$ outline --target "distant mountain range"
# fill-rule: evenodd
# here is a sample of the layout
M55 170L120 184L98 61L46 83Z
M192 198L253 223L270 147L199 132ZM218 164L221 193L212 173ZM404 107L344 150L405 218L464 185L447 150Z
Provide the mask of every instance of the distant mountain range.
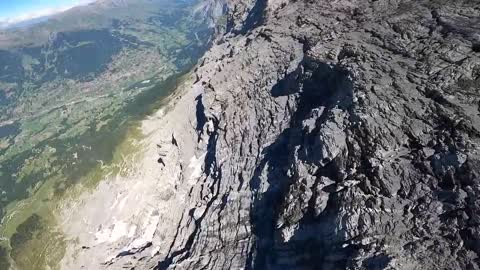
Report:
M186 16L184 8L194 2L192 1L142 0L138 1L126 0L102 0L83 6L79 6L58 14L22 22L0 31L0 92L8 92L10 97L28 83L38 85L52 80L62 78L79 79L94 75L104 69L115 54L126 48L143 47L155 47L159 37L154 35L157 32L168 33L177 27L176 17Z
M6 24L2 25L0 22L0 29L5 29L10 30L14 29L30 27L36 24L47 21L51 16L44 16L40 17L11 24Z

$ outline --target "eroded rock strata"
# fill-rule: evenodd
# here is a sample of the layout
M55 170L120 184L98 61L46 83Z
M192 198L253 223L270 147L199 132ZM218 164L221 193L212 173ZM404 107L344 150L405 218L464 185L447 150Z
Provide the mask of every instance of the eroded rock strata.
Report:
M154 173L163 192L149 203L161 210L155 213L157 228L142 247L125 251L103 265L110 270L127 266L137 269L480 269L480 25L480 1L437 1L365 0L313 1L275 0L239 1L231 0L224 4L229 13L226 34L218 39L195 70L193 82L187 82L185 93L176 103L175 108L158 121L165 123L177 113L174 123L163 125L149 147L167 149ZM157 161L158 155L147 158Z

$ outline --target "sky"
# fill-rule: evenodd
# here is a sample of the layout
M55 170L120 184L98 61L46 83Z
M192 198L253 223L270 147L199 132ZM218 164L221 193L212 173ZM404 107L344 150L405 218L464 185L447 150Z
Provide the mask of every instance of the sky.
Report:
M51 15L68 9L78 5L86 4L89 2L93 2L93 0L0 0L0 27L4 27L13 24L32 19Z

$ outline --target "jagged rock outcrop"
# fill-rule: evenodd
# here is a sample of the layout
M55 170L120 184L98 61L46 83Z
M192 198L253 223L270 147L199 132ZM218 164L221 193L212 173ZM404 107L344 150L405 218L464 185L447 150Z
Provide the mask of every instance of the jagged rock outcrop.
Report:
M337 1L261 0L248 2L231 0L229 4L231 22L226 35L219 39L203 59L195 72L197 79L189 95L183 96L183 104L190 104L191 112L185 115L189 120L171 127L178 143L177 176L175 193L182 194L182 207L170 207L166 214L176 220L174 232L159 228L155 233L161 247L150 257L135 263L139 269L148 266L158 269L474 269L480 269L480 39L480 1L341 0ZM196 158L188 164L192 152ZM173 165L164 159L167 167Z
M206 152L203 174L191 191L197 206L187 210L179 226L180 230L168 255L157 264L160 269L478 269L480 249L479 156L480 40L479 1L256 1L243 23L212 48L196 73L205 91L197 99L199 140L198 151Z

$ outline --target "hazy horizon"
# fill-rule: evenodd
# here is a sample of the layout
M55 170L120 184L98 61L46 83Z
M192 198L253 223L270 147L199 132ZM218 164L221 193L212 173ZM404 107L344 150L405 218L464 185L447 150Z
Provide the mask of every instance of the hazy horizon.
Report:
M18 1L0 2L0 27L6 27L30 20L53 15L64 11L79 5L83 5L96 1L94 0L21 0L16 0Z

